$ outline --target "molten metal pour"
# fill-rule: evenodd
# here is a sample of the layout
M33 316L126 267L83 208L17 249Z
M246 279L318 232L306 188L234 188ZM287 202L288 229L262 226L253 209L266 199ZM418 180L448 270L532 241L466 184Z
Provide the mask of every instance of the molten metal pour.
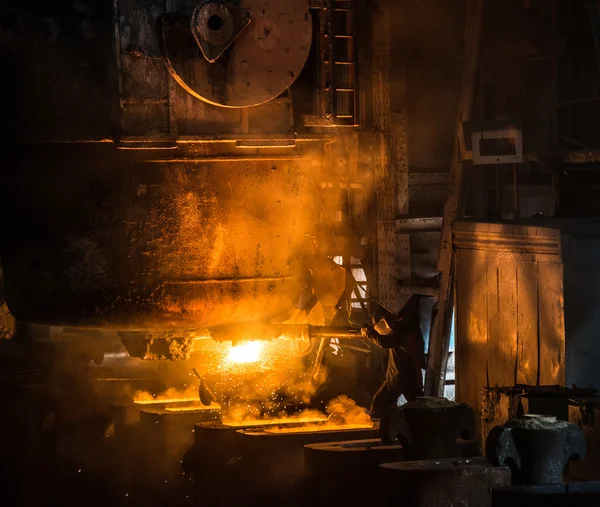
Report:
M217 341L231 341L233 345L226 359L228 363L237 364L252 363L258 361L264 346L263 340L271 340L282 338L290 340L319 341L318 347L311 377L312 382L316 381L319 377L321 365L328 340L333 338L340 339L356 339L361 337L361 329L337 326L316 326L300 324L266 324L262 321L228 324L213 327L210 331L210 337ZM207 406L218 401L213 391L197 370L193 369L194 375L199 379L199 397L203 405ZM258 340L245 341L245 337L250 335L261 338Z

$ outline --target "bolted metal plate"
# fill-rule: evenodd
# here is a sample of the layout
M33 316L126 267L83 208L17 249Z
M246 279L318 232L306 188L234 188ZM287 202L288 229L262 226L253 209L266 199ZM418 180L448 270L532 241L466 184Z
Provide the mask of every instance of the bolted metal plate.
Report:
M190 21L184 22L182 17L175 14L163 18L161 24L163 51L169 71L176 81L194 97L214 105L233 108L255 106L266 102L278 96L291 85L302 71L310 50L312 35L312 23L307 0L289 0L282 2L271 0L241 0L237 7L223 2L205 2L196 8ZM243 25L243 10L249 14L251 20L247 26Z
M221 1L207 0L198 5L192 15L190 27L195 38L207 62L214 63L247 26L250 22L250 13L228 2Z

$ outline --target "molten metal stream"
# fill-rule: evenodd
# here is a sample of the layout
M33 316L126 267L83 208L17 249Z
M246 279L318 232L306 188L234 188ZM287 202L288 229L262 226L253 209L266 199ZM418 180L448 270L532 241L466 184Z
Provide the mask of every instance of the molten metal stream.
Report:
M227 362L238 364L243 363L253 363L260 360L264 345L262 341L248 341L231 347L227 355Z

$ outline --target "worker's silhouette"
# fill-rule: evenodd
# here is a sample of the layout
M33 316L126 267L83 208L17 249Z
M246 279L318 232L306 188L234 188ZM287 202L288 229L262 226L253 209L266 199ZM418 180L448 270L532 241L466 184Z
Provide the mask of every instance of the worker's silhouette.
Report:
M423 394L422 370L425 366L424 343L420 327L419 308L419 300L417 296L413 296L397 315L387 311L383 312L382 317L386 322L379 321L378 325L363 327L362 336L382 348L387 362L385 380L373 399L371 407L371 415L376 418L382 418L389 408L397 403L398 398L403 395L408 402Z

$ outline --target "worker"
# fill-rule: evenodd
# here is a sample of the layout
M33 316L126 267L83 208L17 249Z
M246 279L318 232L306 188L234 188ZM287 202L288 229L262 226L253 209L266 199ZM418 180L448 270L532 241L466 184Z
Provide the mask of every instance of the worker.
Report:
M396 405L401 395L408 401L412 401L417 397L423 395L423 384L422 369L425 365L424 342L420 327L419 300L417 296L412 296L397 316L386 310L383 317L373 326L366 326L361 330L362 337L374 343L383 349L384 358L387 362L385 380L373 398L370 410L372 417L381 419L387 412L390 407Z

